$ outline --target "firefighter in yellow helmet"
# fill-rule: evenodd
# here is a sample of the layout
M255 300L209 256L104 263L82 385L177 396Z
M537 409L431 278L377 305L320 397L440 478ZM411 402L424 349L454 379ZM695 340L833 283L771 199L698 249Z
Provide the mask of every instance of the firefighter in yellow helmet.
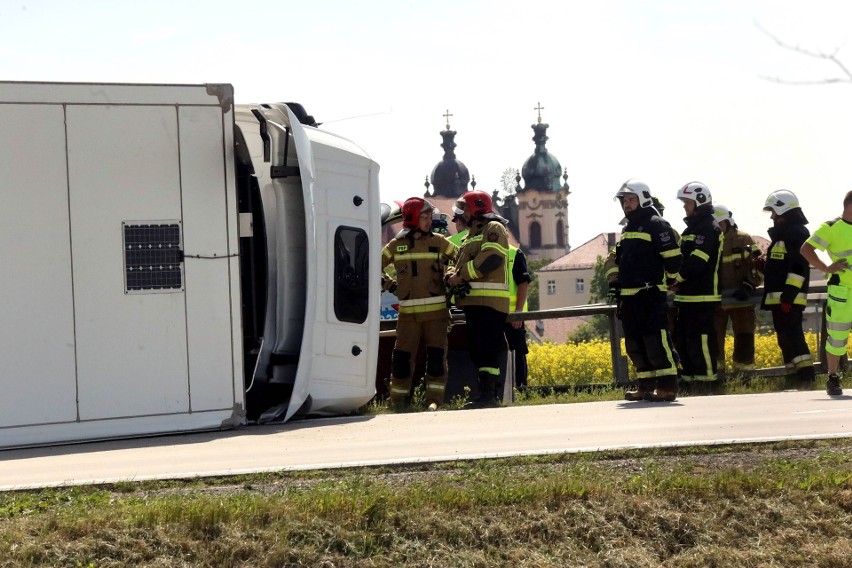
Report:
M457 248L444 237L431 231L433 206L427 201L417 196L406 200L402 207L403 229L382 249L382 265L384 288L396 293L399 300L399 313L396 331L397 338L392 355L389 395L392 408L399 410L407 406L412 386L412 375L417 352L422 338L426 347L425 399L431 410L435 410L443 403L447 376L446 361L447 333L450 315L446 302L444 280L447 269L456 256ZM395 270L395 279L387 275L387 269L392 265Z
M470 402L473 407L497 406L496 389L500 374L499 365L504 343L503 331L510 305L509 294L509 246L505 220L494 212L491 196L482 191L468 191L456 202L453 212L461 216L462 222L469 230L447 279L447 284L454 292L457 305L465 314L468 349L478 373L479 391Z

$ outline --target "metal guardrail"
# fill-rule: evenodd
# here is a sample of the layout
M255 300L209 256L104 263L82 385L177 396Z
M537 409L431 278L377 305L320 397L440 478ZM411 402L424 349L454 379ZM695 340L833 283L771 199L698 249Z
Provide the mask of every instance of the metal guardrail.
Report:
M628 358L621 352L621 341L624 337L621 324L616 315L616 306L608 304L591 304L585 305L524 312L509 313L508 321L525 321L603 315L607 316L609 323L609 333L614 381L614 386L619 387L627 386L629 382ZM826 372L826 360L823 340L826 334L825 305L827 286L811 286L807 297L808 307L814 306L821 314L821 324L818 336L819 359L813 363L818 372ZM741 301L730 298L722 298L722 305L759 305L762 300L762 288L758 288L748 300ZM786 374L786 368L782 366L755 370L751 374L763 376L777 376Z
M629 385L629 364L627 356L621 351L621 341L624 337L620 320L616 316L616 306L608 304L590 304L588 305L566 307L524 312L515 312L508 315L507 321L525 321L605 315L608 319L610 348L613 372L613 385L618 388ZM811 285L807 297L808 307L816 309L820 314L820 328L817 332L818 350L818 359L813 363L818 372L825 373L827 369L824 347L824 339L826 335L825 302L827 295L827 285ZM760 305L764 291L759 287L748 300L741 301L723 296L722 305ZM782 366L755 370L750 373L757 376L780 376L786 374L786 368ZM396 321L382 321L380 336L395 336ZM454 324L464 322L464 314L453 308L452 317Z

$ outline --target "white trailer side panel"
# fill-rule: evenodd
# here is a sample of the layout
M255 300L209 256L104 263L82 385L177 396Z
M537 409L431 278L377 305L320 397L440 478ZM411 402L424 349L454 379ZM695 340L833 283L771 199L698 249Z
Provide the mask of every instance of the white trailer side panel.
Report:
M62 106L45 107L25 104L0 104L0 264L2 271L0 282L0 377L4 392L0 399L0 427L72 421L77 417L76 403L74 319L72 297L64 118Z
M189 410L186 309L184 290L162 293L125 293L124 249L122 245L123 223L140 224L181 220L181 183L179 159L177 111L174 106L73 105L67 108L72 241L77 329L80 417L84 420L185 412Z

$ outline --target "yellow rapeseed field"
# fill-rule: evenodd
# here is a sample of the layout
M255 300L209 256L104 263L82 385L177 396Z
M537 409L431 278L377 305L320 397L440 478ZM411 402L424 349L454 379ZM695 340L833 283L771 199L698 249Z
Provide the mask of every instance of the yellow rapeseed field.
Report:
M535 386L546 386L603 383L611 383L613 379L609 340L594 340L578 344L569 343L558 345L550 343L530 345L528 358L529 376L529 384ZM783 362L775 333L755 336L755 356L756 368L763 368L781 366ZM813 333L805 333L812 354L817 355L817 335ZM726 353L729 367L733 348L733 337L729 334L726 339ZM847 351L852 357L852 349L847 345ZM622 341L622 354L626 353Z

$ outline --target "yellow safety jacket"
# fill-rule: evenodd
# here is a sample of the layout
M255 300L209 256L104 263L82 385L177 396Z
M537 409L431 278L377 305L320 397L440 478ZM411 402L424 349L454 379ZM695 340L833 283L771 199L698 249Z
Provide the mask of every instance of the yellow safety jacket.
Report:
M845 258L852 266L852 225L840 218L822 224L807 241L818 250L827 252L832 262ZM848 288L852 288L852 270L848 269L838 272L839 284Z
M451 274L457 275L470 284L471 288L464 298L456 297L456 305L461 308L476 305L488 306L503 313L509 313L509 284L510 278L508 257L509 253L508 232L502 223L485 219L475 219L459 251L457 260Z
M759 255L759 249L750 235L731 226L724 234L720 261L719 276L719 286L721 290L735 290L745 283L753 289L758 287L763 281L762 275L755 269L753 259Z
M403 230L382 249L382 271L392 264L395 269L396 294L399 299L399 316L416 315L419 320L439 319L449 317L444 286L444 278L449 265L455 260L458 251L457 247L441 235L434 233L425 234L418 231Z
M517 299L518 285L512 275L516 256L519 250L518 248L510 245L508 258L509 264L508 272L509 274L509 289L510 307L509 305L510 312L515 312L517 307ZM524 305L522 306L521 311L528 312L528 301L525 299Z

